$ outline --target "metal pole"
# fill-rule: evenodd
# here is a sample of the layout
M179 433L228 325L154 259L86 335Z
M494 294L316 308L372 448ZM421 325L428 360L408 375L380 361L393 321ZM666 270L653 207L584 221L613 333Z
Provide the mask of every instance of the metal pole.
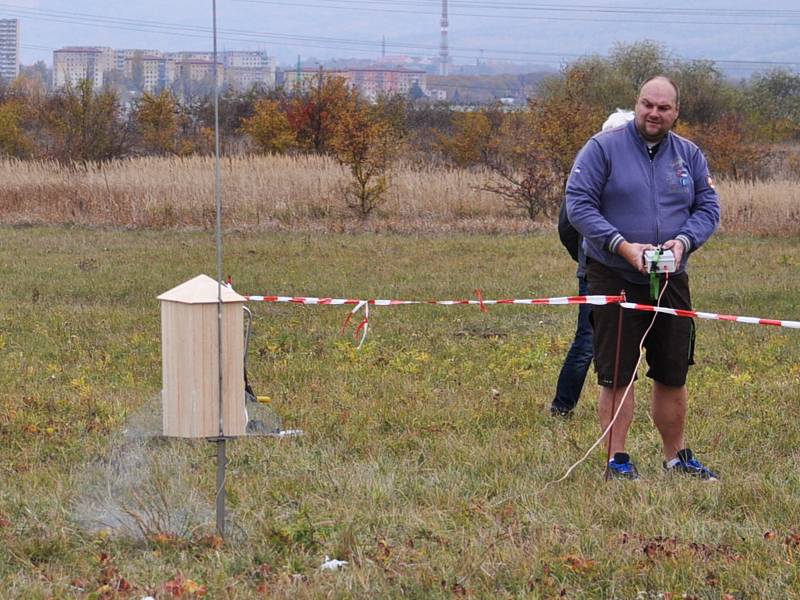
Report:
M217 443L216 514L216 527L218 535L224 538L225 528L225 506L226 492L225 488L226 452L224 433L223 396L223 326L222 317L223 313L222 292L222 236L221 213L221 178L220 155L218 74L216 0L212 0L213 34L213 62L214 116L215 146L215 193L216 215L216 260L218 285L217 320L218 346L218 395L219 429Z
M607 448L607 458L605 475L605 479L608 480L610 476L608 464L611 459L611 445L613 433L613 421L616 410L616 396L618 384L620 360L622 336L623 308L619 303L618 321L615 360L614 373L612 383L612 394L611 427L609 428ZM623 289L619 294L624 297L625 293Z

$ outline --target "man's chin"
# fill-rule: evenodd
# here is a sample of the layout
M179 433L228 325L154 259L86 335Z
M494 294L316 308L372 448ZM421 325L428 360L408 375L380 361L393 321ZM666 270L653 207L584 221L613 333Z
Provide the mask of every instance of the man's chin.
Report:
M657 142L661 140L665 136L666 132L659 128L653 130L646 130L643 135L644 139L650 142Z

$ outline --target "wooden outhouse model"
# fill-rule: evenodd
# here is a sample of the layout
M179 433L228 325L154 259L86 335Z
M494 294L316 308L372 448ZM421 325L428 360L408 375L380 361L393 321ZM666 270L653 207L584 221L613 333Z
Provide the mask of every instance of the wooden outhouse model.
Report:
M170 437L193 438L218 438L220 433L219 412L219 397L218 282L206 275L200 275L158 296L161 304L162 358L163 382L162 398L163 414L163 434ZM245 436L246 420L244 386L244 347L243 306L246 299L223 285L222 295L223 436Z

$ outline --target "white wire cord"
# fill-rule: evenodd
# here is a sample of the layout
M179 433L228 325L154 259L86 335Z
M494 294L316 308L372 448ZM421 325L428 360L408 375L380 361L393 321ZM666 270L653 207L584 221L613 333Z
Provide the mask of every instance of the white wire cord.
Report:
M582 457L571 466L567 470L561 478L548 482L538 493L544 492L550 486L562 482L567 479L574 470L588 458L588 457L606 437L613 427L622 409L628 394L634 383L636 376L643 354L643 345L658 316L658 312L655 312L651 321L639 343L639 355L631 379L626 387L618 406L610 422L601 435L591 446ZM656 306L659 307L664 293L668 286L669 282L668 278L664 280L664 285L658 297Z

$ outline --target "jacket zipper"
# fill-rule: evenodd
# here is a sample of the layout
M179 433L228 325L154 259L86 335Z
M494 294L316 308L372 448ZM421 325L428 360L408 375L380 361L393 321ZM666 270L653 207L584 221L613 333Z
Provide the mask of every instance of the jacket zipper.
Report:
M657 197L656 176L655 161L659 154L661 154L664 149L660 147L655 156L650 161L650 174L651 196L651 201L653 213L653 217L655 224L655 238L654 242L656 245L660 243L660 217L658 208ZM649 153L646 147L645 152L649 160Z

